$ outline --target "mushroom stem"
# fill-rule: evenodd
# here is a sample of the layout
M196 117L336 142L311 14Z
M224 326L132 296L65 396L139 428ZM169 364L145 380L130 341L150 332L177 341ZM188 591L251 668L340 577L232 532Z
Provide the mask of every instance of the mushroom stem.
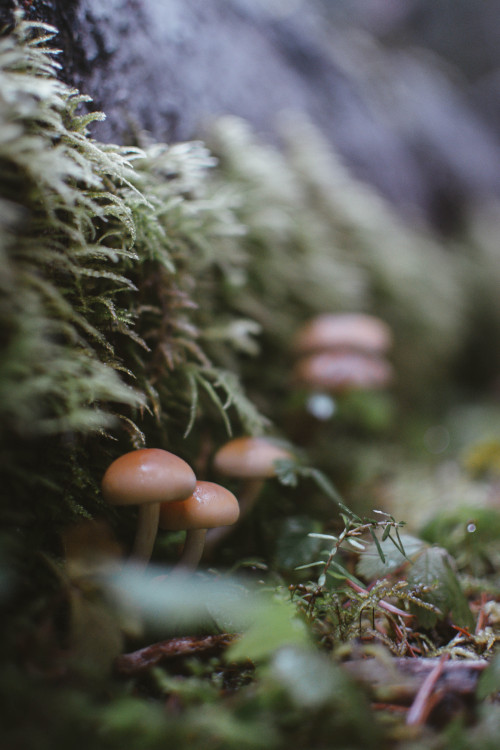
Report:
M196 570L197 566L201 559L203 553L207 529L189 529L186 533L185 543L180 558L174 568L175 572L187 572Z
M257 478L253 479L248 479L245 483L242 489L239 500L240 512L240 518L250 512L254 505L265 483L265 479L261 478ZM230 528L229 526L224 528Z
M205 556L209 557L213 552L217 546L234 528L253 508L262 489L265 479L259 478L246 480L238 499L240 510L239 521L232 526L223 526L214 528L208 531L205 544Z
M139 563L147 564L151 556L158 529L158 525L160 509L160 502L156 503L148 503L139 505L136 534L132 551L131 558L135 563Z

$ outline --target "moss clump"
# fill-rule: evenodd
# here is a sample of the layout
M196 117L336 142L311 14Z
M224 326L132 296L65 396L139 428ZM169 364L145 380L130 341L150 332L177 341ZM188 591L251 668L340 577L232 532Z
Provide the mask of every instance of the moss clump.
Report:
M77 111L84 98L57 80L54 57L45 44L54 34L48 27L20 22L14 33L0 40L0 161L2 176L0 187L1 306L0 411L1 470L7 489L4 511L11 521L38 519L67 521L77 513L93 514L100 503L97 483L107 462L123 448L153 442L184 453L189 452L182 439L197 418L214 421L222 436L229 430L229 413L248 431L259 431L266 422L244 395L235 376L219 367L203 349L202 330L210 311L197 309L197 282L217 261L218 240L242 232L226 201L209 193L209 172L215 161L201 143L140 149L98 144L88 136L88 125L103 115L78 116Z

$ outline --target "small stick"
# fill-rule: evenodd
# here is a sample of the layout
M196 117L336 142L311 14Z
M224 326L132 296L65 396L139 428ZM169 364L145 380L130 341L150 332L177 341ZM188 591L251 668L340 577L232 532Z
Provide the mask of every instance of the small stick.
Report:
M118 674L126 676L132 676L144 672L160 663L163 659L167 659L210 651L224 650L238 635L225 633L198 637L190 636L176 638L156 643L133 652L120 655L115 661L115 669Z
M396 666L404 672L417 676L427 674L435 668L439 663L441 658L432 657L410 658L401 657L396 659ZM443 666L443 670L444 676L463 673L461 679L463 679L463 674L473 672L481 672L491 663L486 659L474 659L457 659L445 662Z
M407 703L411 705L425 680L440 664L441 659L433 657L398 657L392 658L389 662L391 669L387 672L387 664L383 665L378 659L365 659L342 662L342 668L364 684L379 685L384 685L384 696L386 703L388 691L393 688L397 697L392 700L397 703ZM451 693L464 696L474 694L480 674L491 663L485 659L451 659L442 663L439 685L445 690Z
M397 704L386 703L380 702L372 702L371 705L372 709L378 711L378 710L383 711L391 711L397 713L407 713L408 707Z
M440 696L441 691L433 696L433 692L437 682L443 671L444 665L449 658L449 654L445 653L423 681L407 714L406 721L406 725L418 726L424 724Z
M486 614L485 607L487 599L486 595L487 594L483 592L481 596L481 602L478 616L475 629L475 635L477 635L484 627L487 619Z

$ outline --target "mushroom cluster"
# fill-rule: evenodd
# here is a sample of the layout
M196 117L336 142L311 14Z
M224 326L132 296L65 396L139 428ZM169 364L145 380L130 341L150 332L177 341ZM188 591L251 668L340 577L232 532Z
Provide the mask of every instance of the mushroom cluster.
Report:
M138 505L138 517L136 533L132 554L133 561L147 563L151 555L158 528L158 523L161 503L185 499L194 491L196 484L196 477L190 466L182 459L166 450L153 448L145 448L129 452L116 459L108 468L102 480L102 493L105 500L112 505Z
M205 548L209 554L228 532L228 527L248 514L255 504L265 480L277 475L277 461L294 459L291 452L270 437L246 437L233 439L221 447L214 456L213 467L219 474L242 482L239 503L230 491L212 482L199 481L191 467L179 457L163 449L143 448L122 455L109 466L102 479L102 493L105 500L112 505L138 505L137 529L131 557L137 563L145 565L150 558L159 527L168 530L186 530L186 540L178 568L196 568ZM393 379L392 367L385 357L393 342L390 328L380 319L368 315L350 314L323 314L305 323L296 333L293 343L293 350L297 358L293 370L293 381L310 392L312 398L329 398L353 390L370 390L385 388Z
M196 567L202 554L206 529L235 523L239 514L238 502L231 492L211 482L198 482L193 470L183 459L163 449L145 448L132 451L121 456L108 467L102 480L102 493L105 500L112 505L138 505L138 516L136 533L131 558L137 565L145 565L149 561L159 527L172 530L186 530L186 539L179 567L192 569Z
M325 313L306 322L296 333L292 344L293 352L297 357L292 374L293 382L312 394L309 403L311 412L320 418L330 416L334 407L333 397L354 390L378 390L387 387L393 380L393 368L385 356L393 344L391 331L385 322L373 316L359 313Z

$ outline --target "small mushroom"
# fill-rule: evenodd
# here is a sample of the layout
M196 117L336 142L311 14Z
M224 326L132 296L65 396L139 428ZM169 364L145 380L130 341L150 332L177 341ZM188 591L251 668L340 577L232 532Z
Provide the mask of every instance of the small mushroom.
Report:
M305 404L306 412L314 417L315 421L328 421L337 409L337 397L354 390L370 391L383 389L393 381L393 367L384 357L392 345L392 334L388 325L376 316L360 313L325 313L309 320L299 328L292 343L295 354L299 356L292 369L292 385L305 389L308 393ZM315 424L308 424L305 428L299 424L301 434L310 434L315 428Z
M266 479L276 476L276 461L286 459L290 460L294 457L289 451L269 438L245 436L233 439L221 447L214 456L213 464L216 471L225 476L245 480L239 497L240 519L248 514L254 505ZM207 551L211 551L220 540L229 533L229 529L216 528L207 535Z
M160 513L159 524L160 528L173 531L186 530L186 537L184 547L176 569L189 570L195 570L202 556L207 529L232 525L237 521L240 511L237 499L229 490L215 483L207 481L198 481L193 492L188 498L181 501L162 503L160 507Z
M153 448L144 448L124 454L114 461L108 468L102 480L102 491L104 499L112 505L138 505L138 522L132 554L132 560L147 563L151 555L157 532L160 507L160 503L177 501L189 497L196 487L196 477L190 466L182 459L166 450Z
M65 528L61 534L61 538L66 565L66 569L70 578L80 578L111 569L120 565L123 554L122 548L115 538L109 524L102 519L83 519Z
M295 353L300 355L333 349L347 349L372 353L382 354L388 351L392 345L392 334L388 325L377 317L360 313L324 313L304 323L296 333L292 345Z

